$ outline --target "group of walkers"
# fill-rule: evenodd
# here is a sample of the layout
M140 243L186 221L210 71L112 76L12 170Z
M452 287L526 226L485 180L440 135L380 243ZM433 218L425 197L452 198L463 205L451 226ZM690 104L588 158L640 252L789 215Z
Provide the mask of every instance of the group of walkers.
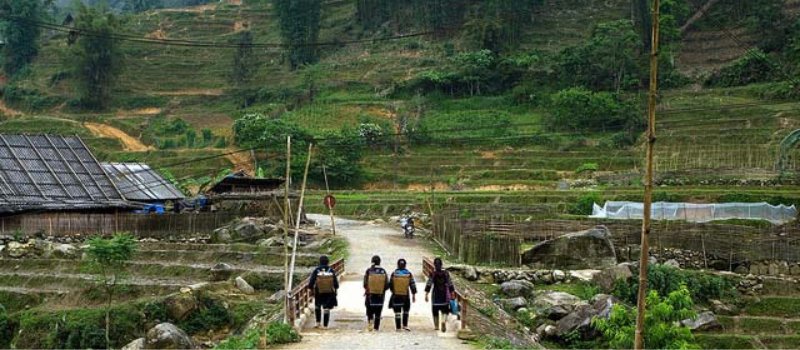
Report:
M407 261L401 258L397 262L397 267L390 275L381 265L381 258L377 255L372 257L370 267L366 270L363 281L367 323L366 331L376 331L380 330L381 316L387 292L391 291L388 306L394 311L396 331L410 331L408 326L411 304L416 302L417 286L413 275L407 268ZM339 282L335 272L329 265L329 260L327 256L321 256L319 266L312 272L308 286L314 291L316 328L328 328L330 321L330 311L338 305L337 294L339 287ZM447 317L452 311L451 306L451 300L455 300L455 289L449 274L443 267L441 258L435 258L434 263L434 269L425 286L425 302L431 301L434 326L437 331L445 332Z

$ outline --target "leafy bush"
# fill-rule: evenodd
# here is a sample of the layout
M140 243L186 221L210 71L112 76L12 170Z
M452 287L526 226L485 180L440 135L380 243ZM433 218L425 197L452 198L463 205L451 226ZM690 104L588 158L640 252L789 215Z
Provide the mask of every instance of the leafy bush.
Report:
M679 321L696 317L696 313L692 310L693 304L691 295L686 285L682 285L677 289L669 293L666 298L660 298L658 292L652 291L647 295L644 330L645 347L649 349L699 349L691 332L688 328L679 325ZM595 318L592 322L593 326L599 330L612 348L623 349L633 348L636 319L636 310L627 308L621 305L615 305L612 310L609 319L601 318Z
M586 172L591 172L598 171L600 166L596 163L584 163L575 170L575 173L580 174Z
M269 324L266 329L267 339L267 344L286 344L295 342L299 342L301 338L300 336L291 325L281 322L275 322Z
M7 312L4 306L0 303L0 348L9 348L11 340L13 336L13 330L12 325Z
M192 313L191 317L178 323L179 327L188 333L192 334L211 329L218 329L233 323L232 317L223 301L213 298L206 294L201 294L197 296L200 307L198 312Z
M593 92L583 88L569 88L551 95L551 113L547 114L543 121L548 129L558 131L592 131L631 130L641 129L644 124L644 118L635 104L621 100L617 95L605 92Z
M22 88L12 84L9 84L2 88L2 97L4 101L18 108L36 111L51 108L63 102L63 98L45 95L38 91Z
M666 265L657 264L648 266L648 289L655 291L661 295L668 295L677 290L683 285L688 286L693 292L692 296L696 302L707 302L712 299L720 299L733 297L736 293L734 283L724 277L708 274L682 270ZM631 278L627 281L617 280L612 294L629 303L635 304L638 292L638 278Z
M748 51L748 53L731 64L722 68L717 72L708 77L705 82L706 86L721 87L727 87L747 85L753 83L769 81L775 79L775 71L770 63L766 53L756 49Z
M257 329L252 329L243 334L239 336L232 336L219 343L214 349L226 350L249 349L256 349L260 348L261 332Z
M603 200L598 193L594 192L590 192L585 194L578 198L576 202L569 206L569 214L582 215L591 215L594 203L599 203Z

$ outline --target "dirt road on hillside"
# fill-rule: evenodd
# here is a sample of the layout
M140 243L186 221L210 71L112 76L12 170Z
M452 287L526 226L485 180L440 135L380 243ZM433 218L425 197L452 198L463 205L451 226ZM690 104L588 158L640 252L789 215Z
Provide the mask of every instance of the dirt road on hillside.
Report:
M422 258L431 254L419 240L407 240L403 238L401 230L381 225L375 225L365 222L337 218L336 225L337 233L347 238L350 245L350 256L346 262L346 272L342 278L339 293L339 307L333 310L330 330L318 330L313 328L314 321L312 316L303 331L303 342L287 347L287 349L371 349L471 349L471 346L456 338L458 321L451 317L447 333L436 332L433 328L430 304L424 301L424 290L425 278L422 272ZM363 273L370 265L370 257L377 254L383 258L383 267L390 271L394 270L398 257L407 259L409 266L417 281L419 291L417 301L411 308L409 327L411 332L395 332L393 311L385 308L383 312L381 328L380 332L365 332L365 312L362 283ZM330 228L330 216L309 214L309 218L321 223L323 228Z
M137 139L118 129L109 125L96 123L84 123L85 127L97 136L102 137L118 139L122 144L126 151L140 152L144 152L154 149L150 146L147 146Z

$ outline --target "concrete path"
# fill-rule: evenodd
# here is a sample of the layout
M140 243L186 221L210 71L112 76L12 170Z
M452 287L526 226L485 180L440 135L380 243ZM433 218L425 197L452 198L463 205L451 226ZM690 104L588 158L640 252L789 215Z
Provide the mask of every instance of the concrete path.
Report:
M340 289L338 295L339 307L333 310L330 329L326 330L313 329L314 321L312 316L303 331L303 342L290 345L287 349L421 349L469 349L473 347L456 338L458 322L451 316L447 333L436 332L433 327L430 304L424 301L424 285L426 280L422 271L422 258L431 255L418 240L404 240L401 229L381 225L375 225L365 222L336 218L337 235L346 237L350 245L350 256L346 263L346 272L340 282ZM414 275L418 286L417 302L412 305L409 324L410 331L395 332L394 315L392 309L384 308L380 332L365 332L365 311L362 282L364 272L370 265L370 260L373 255L381 255L383 267L390 272L396 268L397 259L404 258L408 261L408 267ZM319 222L323 228L330 228L330 216L310 214L309 218Z

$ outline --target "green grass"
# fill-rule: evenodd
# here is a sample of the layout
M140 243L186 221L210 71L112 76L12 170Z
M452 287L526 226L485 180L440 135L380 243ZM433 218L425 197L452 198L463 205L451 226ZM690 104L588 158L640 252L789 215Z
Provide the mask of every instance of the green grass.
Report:
M725 334L696 334L695 338L702 349L753 349L757 348L753 342L753 338L749 336Z
M800 315L800 298L784 297L761 297L758 301L749 303L743 308L743 313L750 315L757 316L793 317Z
M746 334L778 334L782 333L782 322L779 320L748 318L742 316L739 320L739 330Z
M768 349L795 349L800 348L800 336L796 335L794 336L770 336L758 337L764 345L765 344Z

